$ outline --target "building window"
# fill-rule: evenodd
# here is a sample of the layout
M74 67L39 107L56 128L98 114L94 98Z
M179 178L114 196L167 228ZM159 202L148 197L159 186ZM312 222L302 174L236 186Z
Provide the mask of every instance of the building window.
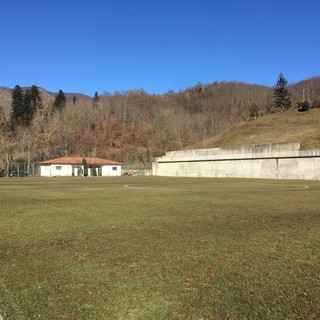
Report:
M112 167L112 171L117 171L117 167Z
M62 166L56 166L56 170L61 170L62 168Z

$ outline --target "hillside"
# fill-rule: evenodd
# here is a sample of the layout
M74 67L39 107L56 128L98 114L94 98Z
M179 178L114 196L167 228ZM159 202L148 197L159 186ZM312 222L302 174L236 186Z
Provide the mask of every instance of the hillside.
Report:
M296 108L291 110L272 114L248 121L244 121L236 125L227 131L209 139L193 145L188 148L189 149L211 148L215 147L232 146L254 144L262 144L300 141L302 149L314 148L320 148L320 109L313 109L307 112L298 112Z
M169 150L176 150L196 145L199 149L213 146L300 140L304 148L313 147L319 144L318 128L320 122L314 122L319 118L316 110L303 114L298 112L296 108L304 93L306 97L312 96L319 106L320 90L320 78L317 77L288 86L292 102L292 110L248 122L250 110L254 104L263 112L273 112L273 87L234 82L216 82L209 84L198 84L179 92L170 92L160 95L150 94L142 90L100 95L97 101L93 102L91 97L76 95L77 99L73 101L73 94L66 94L67 102L63 110L56 112L52 109L54 94L40 88L43 103L42 107L35 115L29 126L17 126L13 135L10 131L10 112L11 90L0 86L0 106L2 129L0 136L0 170L8 157L13 162L33 162L66 156L92 156L114 160L129 164L139 164L149 168L154 157L160 156Z

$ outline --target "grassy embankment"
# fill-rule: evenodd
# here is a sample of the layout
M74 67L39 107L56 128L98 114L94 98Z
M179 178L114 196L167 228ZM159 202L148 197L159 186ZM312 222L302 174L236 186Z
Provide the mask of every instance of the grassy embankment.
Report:
M320 182L259 180L132 177L119 178L0 179L0 313L5 320L40 319L271 319L320 319L320 201Z
M265 116L241 123L221 134L209 139L189 147L188 149L195 149L230 146L234 146L256 144L263 144L300 141L301 148L305 149L312 148L320 148L320 109L313 109L307 112L298 112L297 109L290 110Z

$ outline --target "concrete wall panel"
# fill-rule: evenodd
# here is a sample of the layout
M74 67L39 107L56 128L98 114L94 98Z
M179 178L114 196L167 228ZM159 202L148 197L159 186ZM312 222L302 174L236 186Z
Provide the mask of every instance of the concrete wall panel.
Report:
M320 150L318 149L299 151L300 143L283 143L281 144L244 146L238 147L192 150L187 150L168 152L164 157L158 158L153 164L152 171L153 175L165 176L212 177L264 178L271 179L303 179L320 180Z

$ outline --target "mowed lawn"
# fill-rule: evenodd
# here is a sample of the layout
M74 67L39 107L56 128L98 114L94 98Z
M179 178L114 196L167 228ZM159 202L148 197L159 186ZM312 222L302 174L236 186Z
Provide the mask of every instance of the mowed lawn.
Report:
M320 182L309 181L137 177L123 177L111 178L94 177L90 178L0 178L0 314L5 320L38 319L234 319L320 319Z

